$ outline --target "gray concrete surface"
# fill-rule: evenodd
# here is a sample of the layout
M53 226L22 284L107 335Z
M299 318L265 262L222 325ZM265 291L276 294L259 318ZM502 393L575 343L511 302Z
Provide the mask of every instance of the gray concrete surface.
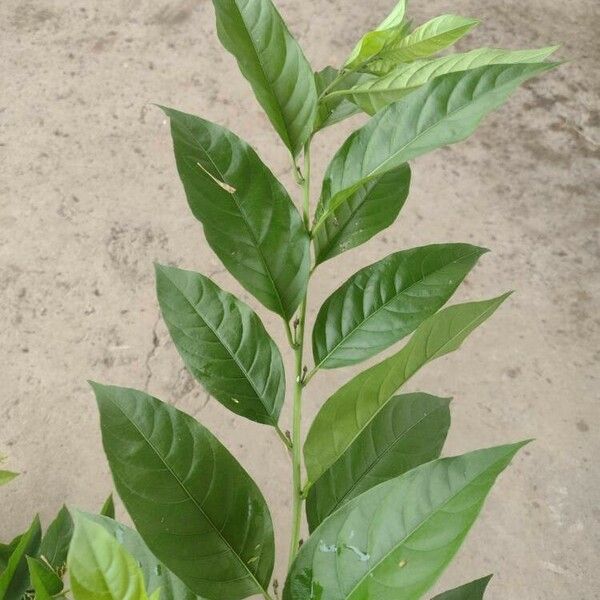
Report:
M143 388L193 414L219 434L257 480L272 506L281 555L287 546L288 462L274 435L264 428L229 415L187 376L158 314L153 285L152 261L167 261L213 275L218 283L256 305L221 268L186 206L175 168L165 119L149 102L164 103L225 124L259 148L264 158L293 189L285 154L232 61L216 41L212 5L206 0L108 0L97 3L68 0L4 0L0 5L0 328L0 450L23 476L0 493L0 540L21 531L36 510L46 523L62 503L97 509L112 486L100 444L96 410L86 378ZM494 571L489 599L551 600L600 598L597 563L600 550L599 410L600 108L599 46L600 6L596 0L499 2L488 0L414 0L410 11L418 21L448 11L482 18L483 22L462 47L489 45L515 48L564 43L560 56L572 60L559 70L525 86L502 110L487 120L470 141L415 161L412 194L398 222L378 239L317 270L310 312L355 269L397 249L436 241L468 241L492 248L456 297L479 299L514 287L519 293L458 352L429 366L408 387L453 396L453 428L446 452L451 453L536 436L498 483L476 528L441 584L449 586ZM340 63L363 29L378 22L392 0L279 1L280 8L316 67ZM306 401L306 425L325 397L353 373L349 368L317 376ZM360 118L318 138L315 160L323 164ZM270 332L284 343L278 321L261 310ZM276 565L281 579L285 560Z

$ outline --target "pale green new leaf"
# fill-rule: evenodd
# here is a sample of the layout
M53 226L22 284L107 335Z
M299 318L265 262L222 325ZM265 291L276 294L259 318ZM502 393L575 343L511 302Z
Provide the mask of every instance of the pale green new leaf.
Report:
M31 584L35 592L35 600L49 600L54 596L60 593L63 588L63 583L60 577L53 570L49 565L40 559L34 558L28 556L27 561Z
M233 412L260 423L276 425L285 395L285 375L282 359L277 347L252 309L234 296L224 291L206 277L200 274L171 267L156 265L156 281L158 298L162 313L175 345L193 376L204 386L211 395Z
M317 265L346 251L362 244L384 229L390 226L396 219L408 196L410 186L411 174L409 166L405 163L396 169L372 180L357 190L343 203L325 218L321 227L314 232L315 261Z
M432 600L483 600L485 591L493 575L489 575L485 577L445 592L435 596Z
M344 86L328 93L323 101L329 103L340 102L345 99L354 103L367 113L372 115L437 77L450 73L470 70L484 66L502 64L534 63L541 62L556 51L558 46L538 49L513 51L498 49L483 48L464 53L459 53L432 59L424 59L400 65L383 77L373 78L352 86L344 81Z
M442 75L408 96L377 113L366 125L352 134L336 154L327 168L318 210L317 228L322 226L323 221L358 189L369 181L394 169L406 162L434 149L463 140L471 134L485 115L505 102L512 92L524 81L554 67L554 63L524 64L511 65L491 65L472 70Z
M478 515L488 494L496 479L524 443L518 443L473 452L460 456L435 460L379 485L348 502L321 524L301 548L291 568L284 591L283 600L363 600L388 599L417 600L432 586L457 552Z
M140 391L93 384L100 413L103 444L113 476L116 488L138 531L153 554L198 595L226 600L238 600L254 594L262 594L268 585L274 564L274 539L271 517L264 499L257 486L236 460L212 434L190 416Z
M298 153L311 134L317 106L317 94L312 70L300 47L289 31L271 0L213 0L216 12L218 36L224 47L235 56L242 73L251 85L256 97L279 135L294 157Z
M442 307L452 295L486 249L466 244L435 244L397 252L359 271L352 276L325 300L318 313L313 330L312 339L314 361L317 368L336 368L351 365L373 356L389 347L416 329L418 325Z
M29 576L27 564L27 556L37 556L39 548L41 536L41 524L37 514L30 527L18 540L14 546L11 544L12 553L8 559L6 567L0 574L0 599L7 600L20 599L28 588L29 584Z
M340 457L310 488L307 499L306 509L309 529L314 530L324 519L348 501L378 484L398 476L424 463L439 457L450 425L449 399L440 398L423 393L414 393L393 397Z
M75 516L75 527L72 541L68 556L68 567L71 590L75 600L148 600L142 573L134 558L100 525L86 518L82 513Z
M14 479L18 475L17 473L3 470L0 470L0 486L4 485L8 483Z
M365 68L371 72L379 74L386 74L399 63L406 63L421 58L430 56L452 45L477 25L479 21L454 15L441 15L420 26L407 35L387 43Z
M193 600L200 599L187 586L153 555L140 536L136 531L110 518L100 515L86 514L86 517L105 528L133 557L139 565L143 573L147 590L160 590L160 600Z
M202 223L207 242L235 278L265 306L289 320L298 306L305 292L310 266L309 237L301 218L287 192L250 146L227 129L198 117L167 108L162 108L171 120L171 129L177 166L192 213Z
M309 481L314 482L347 450L401 386L425 364L450 352L457 350L465 339L499 307L509 294L489 300L454 305L441 310L420 325L406 345L397 353L357 375L331 396L320 409L309 431L304 447L304 455Z
M55 569L60 569L65 565L69 547L72 537L74 525L72 518L67 508L63 506L49 526L42 538L40 549L40 555Z
M353 68L358 67L377 54L388 44L400 39L408 33L405 21L405 17L407 0L400 0L392 11L376 29L368 32L364 35L354 48L345 63L345 68Z

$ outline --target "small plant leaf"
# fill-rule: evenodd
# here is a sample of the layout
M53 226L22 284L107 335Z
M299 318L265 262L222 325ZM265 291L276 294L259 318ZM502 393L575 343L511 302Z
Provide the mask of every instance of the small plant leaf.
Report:
M473 452L460 456L435 460L379 485L348 502L321 524L301 548L288 576L282 600L359 600L379 598L401 598L405 600L416 600L432 586L454 556L477 517L495 480L524 443L517 443Z
M455 43L480 22L476 20L454 15L441 15L420 26L410 33L385 45L381 50L366 67L371 73L386 74L399 63L406 63L421 58L430 56Z
M323 520L348 501L378 484L398 476L424 463L439 457L450 425L449 399L440 398L424 393L414 393L393 397L340 457L310 488L306 506L309 528L312 532Z
M110 518L99 515L84 514L87 518L100 525L115 538L129 552L139 565L143 573L147 590L160 590L160 600L195 600L199 598L187 586L153 555L140 536L136 531Z
M359 67L382 51L385 46L394 42L402 38L408 33L405 20L406 6L407 0L400 0L391 12L377 28L364 34L351 53L345 63L345 67L349 69Z
M256 97L282 140L295 157L311 134L317 106L317 94L312 70L300 47L289 31L271 0L213 0L217 21L217 33L222 44L236 59L241 72L251 85Z
M450 352L457 350L470 333L494 313L509 294L489 300L455 305L442 309L420 325L406 345L397 353L357 375L331 396L320 409L308 433L304 447L304 455L309 481L314 483L347 450L401 386L425 364Z
M75 515L75 525L73 537L68 557L68 565L70 585L75 600L148 600L142 573L134 558L101 526L86 518L82 513Z
M250 146L227 129L198 117L163 107L171 122L171 129L177 166L192 213L202 223L207 242L235 278L264 305L288 320L296 310L306 289L310 265L309 237L300 215L283 187Z
M0 470L0 486L4 485L8 483L18 476L18 474L17 473L4 470Z
M408 161L434 149L463 140L471 134L485 115L505 102L512 92L524 81L554 67L555 63L526 63L513 65L491 65L468 71L442 75L403 99L387 107L370 119L368 123L349 137L333 158L326 171L315 228L320 227L327 217L332 213L359 188L374 178L390 171Z
M57 573L46 563L39 559L27 556L27 561L31 584L35 592L35 596L36 600L49 600L54 596L62 591L63 587L63 582Z
M115 508L114 501L112 493L107 497L100 511L100 515L108 517L114 520L115 516Z
M355 192L325 219L321 227L314 234L315 260L317 265L367 241L379 232L388 227L395 221L408 196L410 184L411 172L409 166L405 163L396 169L370 181Z
M485 577L445 592L435 596L432 600L483 600L485 591L493 575L489 575Z
M4 600L20 599L29 587L30 579L27 564L27 556L37 557L41 536L41 524L38 516L36 515L29 529L23 534L19 538L7 562L6 568L0 574L0 598Z
M531 50L508 50L483 48L464 53L458 53L431 59L422 59L406 64L399 65L386 75L378 78L372 77L352 86L344 80L344 86L338 86L335 90L329 91L323 100L324 105L340 104L343 99L349 100L371 115L400 99L439 76L455 72L471 70L484 66L502 64L535 63L543 61L559 48L555 46Z
M336 290L321 306L314 325L312 339L315 365L319 368L335 368L355 364L381 352L416 329L418 325L442 307L452 295L486 249L466 244L436 244L397 252L357 272Z
M156 265L157 293L163 316L176 346L191 373L208 391L216 399L233 412L260 423L276 425L285 395L285 375L282 359L277 347L266 331L258 316L245 304L200 274L171 267Z
M195 593L210 598L237 600L253 594L262 594L269 582L274 562L274 541L271 517L264 499L256 485L236 460L210 432L188 415L142 392L129 389L92 384L99 406L103 443L116 488L141 536L154 555Z
M72 517L67 508L63 506L49 526L42 538L40 549L40 555L56 570L61 569L66 563L69 546L72 538L74 525Z

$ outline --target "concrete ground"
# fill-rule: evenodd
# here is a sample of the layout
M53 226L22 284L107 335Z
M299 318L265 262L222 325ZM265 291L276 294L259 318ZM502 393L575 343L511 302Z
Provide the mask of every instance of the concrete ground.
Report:
M0 4L0 328L0 450L22 477L0 492L0 540L23 530L36 510L46 523L63 502L88 509L98 508L112 486L101 448L96 409L86 378L146 389L196 416L218 434L258 481L271 505L282 556L287 544L289 465L277 439L268 429L235 417L207 396L187 375L159 317L154 291L152 261L170 262L213 275L217 283L256 304L220 266L188 210L175 169L167 123L151 101L170 105L227 125L258 148L265 161L293 188L285 154L233 62L216 41L212 4L206 0L108 0L97 3L68 0L4 0ZM376 240L321 267L315 275L310 317L324 298L356 269L400 248L440 241L467 241L492 248L458 294L457 299L489 297L512 287L518 292L460 351L427 367L408 387L453 396L453 428L446 451L453 453L534 436L538 440L521 453L493 491L483 515L440 585L449 586L494 571L489 599L552 600L600 598L597 563L600 550L599 406L600 112L599 42L600 6L596 0L499 2L488 0L414 0L410 10L417 22L447 11L481 18L483 22L462 47L489 45L514 48L563 43L559 56L572 62L527 85L469 141L415 161L411 196L397 223ZM362 31L382 18L392 0L279 1L280 9L316 67L340 63ZM306 425L322 401L357 369L342 369L315 377L306 401ZM315 159L322 166L360 118L319 136ZM285 342L278 320L260 309L267 326L279 342ZM276 570L281 579L285 561L280 557Z

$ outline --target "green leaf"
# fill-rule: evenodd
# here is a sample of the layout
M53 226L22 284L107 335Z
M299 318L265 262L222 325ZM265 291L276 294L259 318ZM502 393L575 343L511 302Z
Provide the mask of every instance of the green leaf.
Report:
M384 350L415 330L417 326L443 306L452 295L486 249L466 244L435 244L397 252L355 273L324 302L316 318L312 337L315 366L319 368L335 368L355 364Z
M435 596L432 600L483 600L485 591L493 575L489 575L485 577Z
M314 235L315 261L319 264L367 241L394 222L408 197L411 175L410 167L405 163L396 169L370 181L355 192L335 210L326 217L320 228L316 230Z
M347 68L357 68L376 55L387 45L399 40L408 33L405 20L406 6L406 0L400 0L392 11L377 28L364 34L347 59L344 66Z
M375 487L347 503L320 525L302 547L290 571L283 595L283 600L367 600L390 598L417 600L437 579L452 559L478 515L495 480L524 442L472 452L458 457L438 459Z
M177 166L192 213L202 223L207 241L213 250L236 279L265 306L287 319L292 316L305 292L310 266L309 237L301 218L287 192L250 146L227 129L194 116L163 107L171 122L171 129Z
M200 597L195 595L187 586L153 555L140 536L136 531L110 518L99 515L84 514L87 518L100 525L114 537L135 559L143 572L147 590L160 590L160 600L195 600Z
M289 31L280 15L270 0L213 0L217 19L217 32L222 45L234 55L242 73L251 85L256 97L279 135L292 154L296 156L311 134L316 111L317 97L312 70L300 47Z
M101 526L89 520L83 514L76 514L75 527L71 546L68 557L68 566L71 589L75 600L148 600L141 570L132 556Z
M455 43L479 23L479 21L454 15L441 15L420 26L410 33L385 45L368 65L367 69L372 72L380 74L386 74L399 63L404 63L432 55Z
M340 457L310 488L306 507L309 529L313 530L328 516L347 502L378 484L398 476L424 463L439 457L450 425L449 399L440 398L424 393L414 393L393 397L367 426L350 446Z
M524 64L512 65L491 65L468 71L443 75L398 102L392 104L371 118L366 125L352 134L336 154L326 170L318 212L319 218L315 227L320 227L326 218L332 213L359 188L369 181L394 169L406 162L434 149L463 140L471 134L485 115L502 104L519 85L528 79L554 67L554 63Z
M115 510L114 501L112 492L105 501L100 511L100 515L108 517L114 520L115 516Z
M367 113L372 115L392 103L397 101L437 77L450 73L471 70L488 65L530 63L542 62L559 48L555 46L541 49L516 51L497 49L483 48L464 53L458 53L432 59L422 59L406 64L399 65L385 76L377 78L373 77L354 85L347 82L327 94L322 102L329 104L342 104L344 99L351 101Z
M162 313L177 348L191 373L200 381L210 394L233 412L260 423L276 425L285 395L285 375L281 355L256 314L245 304L200 274L171 267L156 265L157 293Z
M35 600L49 600L54 596L62 591L63 587L63 583L60 577L53 570L49 565L41 560L27 556L27 561L31 584L35 592Z
M0 575L6 568L9 560L19 543L23 535L16 536L9 544L0 543Z
M315 123L314 132L335 124L357 113L361 110L356 104L351 102L340 96L335 95L326 100L324 99L319 100L317 117ZM331 93L343 85L353 87L371 80L376 77L368 74L356 73L350 73L346 74L336 83L339 76L339 71L329 65L320 71L315 73L315 80L318 96Z
M400 351L357 375L331 396L320 409L309 431L304 447L304 455L309 481L314 482L345 452L384 407L396 391L425 364L450 352L457 350L470 333L495 312L509 294L490 300L453 305L440 311L421 324L408 342Z
M13 472L2 470L0 470L0 486L4 485L8 483L14 479L18 474Z
M205 597L235 600L262 593L267 588L274 565L274 541L271 517L264 499L256 485L236 460L210 432L188 415L142 392L129 389L92 384L99 405L103 443L117 490L140 534L154 555L185 583L194 592Z
M55 569L61 569L66 563L69 546L72 538L74 525L72 518L67 508L63 506L49 526L41 541L40 554Z
M7 566L0 575L0 598L4 600L13 600L20 599L28 588L29 584L29 577L26 556L36 556L39 548L41 536L41 527L39 517L36 515L29 529L19 539L17 544L8 560Z

